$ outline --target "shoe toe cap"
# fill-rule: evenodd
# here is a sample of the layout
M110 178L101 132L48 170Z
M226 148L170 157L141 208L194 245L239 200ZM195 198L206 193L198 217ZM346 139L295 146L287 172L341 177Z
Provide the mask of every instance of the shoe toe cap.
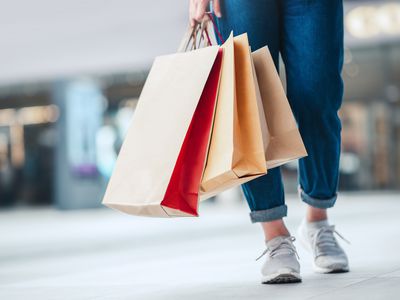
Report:
M264 275L268 274L277 273L281 274L286 273L299 273L300 271L300 266L295 256L281 256L266 261L263 266L262 271Z

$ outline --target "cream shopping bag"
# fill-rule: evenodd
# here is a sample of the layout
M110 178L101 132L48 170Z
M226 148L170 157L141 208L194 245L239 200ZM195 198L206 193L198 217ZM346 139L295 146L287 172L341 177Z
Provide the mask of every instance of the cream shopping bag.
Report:
M153 64L140 97L133 119L119 154L116 165L105 194L103 204L109 207L134 215L163 217L176 216L197 216L200 183L204 167L214 114L222 60L222 53L218 46L212 46L194 51L157 57Z

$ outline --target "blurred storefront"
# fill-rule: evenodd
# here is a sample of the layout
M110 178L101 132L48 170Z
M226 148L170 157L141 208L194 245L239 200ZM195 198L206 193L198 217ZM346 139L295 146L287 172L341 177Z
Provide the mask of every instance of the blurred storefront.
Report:
M0 206L54 204L63 209L99 206L106 182L111 173L119 149L133 113L147 74L149 63L130 67L132 70L92 72L86 76L49 77L38 81L24 80L0 85ZM349 1L345 3L346 47L343 74L345 85L345 99L340 114L343 123L340 189L344 190L379 189L400 189L400 4L386 1ZM296 164L290 164L283 169L289 181L289 190L295 190ZM182 8L179 13L182 26L175 25L175 36L179 36L186 21L185 17L186 10Z
M342 143L341 175L340 185L342 189L399 189L400 185L400 42L400 4L395 2L378 1L370 2L351 1L346 5L345 26L346 30L345 41L346 45L343 74L345 85L344 103L340 114L343 122Z
M9 91L5 94L0 94L0 206L56 204L60 208L79 208L98 206L107 180L111 174L119 149L133 113L145 78L145 73L107 76L100 78L78 78L37 86L33 85L23 92L17 89Z

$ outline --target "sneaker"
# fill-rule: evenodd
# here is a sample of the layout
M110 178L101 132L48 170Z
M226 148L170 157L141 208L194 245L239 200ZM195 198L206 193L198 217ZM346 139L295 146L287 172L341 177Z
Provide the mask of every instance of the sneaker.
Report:
M281 283L290 283L301 282L300 267L298 260L298 255L295 247L293 243L295 239L294 237L286 236L279 236L266 242L266 249L256 260L260 259L262 256L267 255L267 258L261 270L262 276L262 283L268 284Z
M349 243L345 238L336 231L334 225L329 225L328 221L326 220L315 222L307 222L304 219L298 230L298 237L303 246L313 254L313 267L315 272L322 273L340 273L349 271L349 266L348 259L346 254L339 244L334 234L338 235L340 238Z

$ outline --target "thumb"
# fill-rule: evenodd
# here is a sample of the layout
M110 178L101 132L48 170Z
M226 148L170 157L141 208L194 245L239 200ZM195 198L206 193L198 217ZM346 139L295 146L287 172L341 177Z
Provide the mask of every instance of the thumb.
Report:
M213 7L215 15L219 18L222 16L221 11L220 5L220 1L218 0L214 0L213 3Z
M204 17L206 10L208 2L209 1L201 1L198 5L196 9L196 12L195 17L198 22L201 22Z

